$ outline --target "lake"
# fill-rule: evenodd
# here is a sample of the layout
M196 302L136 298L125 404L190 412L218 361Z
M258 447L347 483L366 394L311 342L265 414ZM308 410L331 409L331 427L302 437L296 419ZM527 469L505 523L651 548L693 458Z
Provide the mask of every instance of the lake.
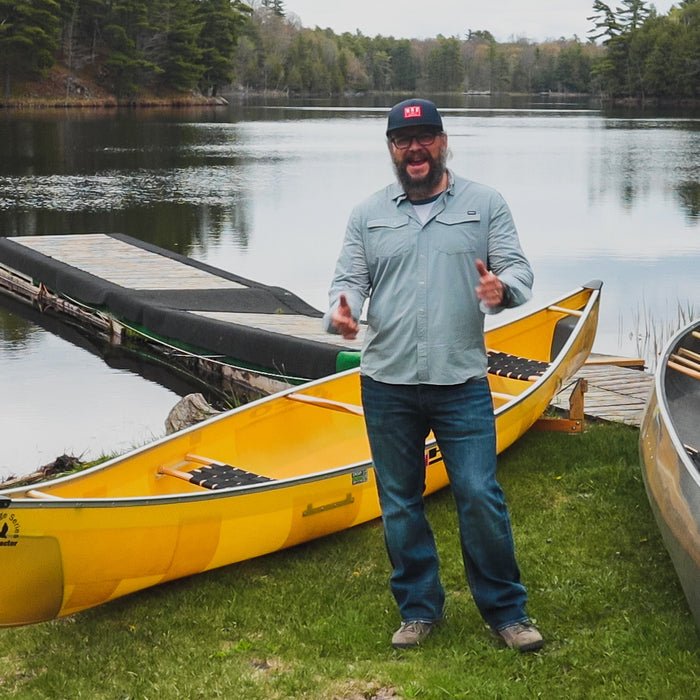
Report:
M365 99L234 101L229 107L182 110L116 111L68 110L35 112L7 111L0 115L0 236L122 232L260 282L285 287L322 310L350 208L394 178L384 140L386 114L394 98L377 96ZM451 152L449 167L462 176L496 187L507 199L535 273L534 304L545 302L592 278L605 282L595 351L644 357L651 366L666 337L685 320L700 315L700 116L689 112L608 112L588 103L542 98L522 101L461 95L434 98L442 110ZM154 367L139 366L22 310L0 295L0 427L0 477L28 473L65 453L88 459L130 448L162 436L167 413L185 393L201 389Z

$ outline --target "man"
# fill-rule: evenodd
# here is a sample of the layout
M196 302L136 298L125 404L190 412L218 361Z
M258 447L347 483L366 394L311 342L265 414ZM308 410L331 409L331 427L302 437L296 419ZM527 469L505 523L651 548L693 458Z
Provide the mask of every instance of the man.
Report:
M483 333L484 314L521 304L529 298L534 275L522 251L510 212L503 198L494 190L454 175L446 169L447 139L437 107L427 100L413 99L398 103L388 114L387 140L398 182L372 195L352 211L329 295L331 305L325 318L326 330L354 339L365 299L369 299L366 336L361 359L362 402L377 480L387 549L393 570L390 584L403 621L391 641L396 648L419 646L443 616L445 593L439 577L439 564L433 533L424 513L425 439L431 429L439 444L456 501L464 563L473 598L486 623L512 648L529 651L541 648L543 639L524 611L527 597L515 558L510 522L501 488L496 479L496 448L493 406L486 377L487 365Z

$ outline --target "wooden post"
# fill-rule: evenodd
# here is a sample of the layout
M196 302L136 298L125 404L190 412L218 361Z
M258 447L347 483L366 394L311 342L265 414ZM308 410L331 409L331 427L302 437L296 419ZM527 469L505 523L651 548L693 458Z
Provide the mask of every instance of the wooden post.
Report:
M588 388L587 380L583 378L578 378L569 399L569 418L544 417L537 420L533 426L533 430L545 430L567 432L573 434L582 433L584 426L584 395Z

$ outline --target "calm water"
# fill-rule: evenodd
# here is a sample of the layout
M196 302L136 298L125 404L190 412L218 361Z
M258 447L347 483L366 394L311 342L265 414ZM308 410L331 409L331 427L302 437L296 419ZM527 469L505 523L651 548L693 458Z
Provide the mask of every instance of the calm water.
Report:
M0 116L0 236L120 231L259 281L288 288L318 308L322 308L351 205L393 178L383 138L385 113L392 100L376 98L373 103L251 104L213 110L100 113L5 113ZM460 174L498 188L508 200L536 275L534 305L549 300L590 279L601 278L605 285L596 351L644 356L653 363L655 348L684 317L700 315L700 118L692 115L612 114L575 104L497 104L460 97L442 101L452 154L449 166ZM107 452L124 450L162 435L164 418L182 394L199 389L148 367L136 366L68 334L0 299L0 427L0 477L29 472L65 453L91 458Z

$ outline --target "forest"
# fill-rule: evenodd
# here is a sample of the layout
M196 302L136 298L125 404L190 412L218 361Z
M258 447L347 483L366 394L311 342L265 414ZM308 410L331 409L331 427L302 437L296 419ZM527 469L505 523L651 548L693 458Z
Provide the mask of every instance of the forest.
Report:
M0 73L5 101L22 94L28 83L42 82L59 65L63 70L66 96L89 97L92 84L125 101L143 94L216 96L223 90L318 95L388 91L402 92L577 93L619 99L695 101L700 98L700 0L682 0L663 16L646 0L620 0L619 7L595 0L590 10L588 36L535 43L525 38L498 43L488 29L465 28L458 34L421 40L335 32L329 28L304 28L281 0L256 0L248 4L238 0L0 0Z

